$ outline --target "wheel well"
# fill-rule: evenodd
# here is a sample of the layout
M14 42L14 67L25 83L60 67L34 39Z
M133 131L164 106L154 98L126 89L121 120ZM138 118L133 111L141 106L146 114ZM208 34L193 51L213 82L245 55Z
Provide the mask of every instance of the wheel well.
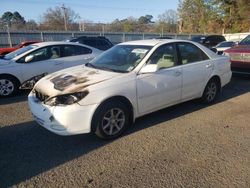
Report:
M211 80L215 80L218 84L219 86L219 90L221 90L221 81L219 76L217 75L213 76L209 81Z
M21 84L19 79L16 77L10 74L0 74L0 77L10 77L16 80L19 85Z
M125 104L127 107L130 113L129 115L129 119L131 123L133 122L134 118L134 112L133 105L131 103L126 97L122 96L115 96L111 97L107 99L106 99L97 107L95 112L97 111L99 107L100 107L106 103L110 102L111 101L119 101ZM93 131L94 132L96 128L95 125L92 125L95 114L94 112L94 114L91 121L91 131Z

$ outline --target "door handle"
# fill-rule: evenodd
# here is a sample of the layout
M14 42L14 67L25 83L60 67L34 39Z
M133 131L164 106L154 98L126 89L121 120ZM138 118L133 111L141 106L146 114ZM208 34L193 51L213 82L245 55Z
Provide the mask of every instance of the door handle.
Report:
M208 64L206 64L206 68L208 68L212 67L212 64L210 63Z
M181 75L182 74L181 71L175 71L174 74L176 77Z
M55 63L55 65L61 65L62 63L60 61L59 63Z

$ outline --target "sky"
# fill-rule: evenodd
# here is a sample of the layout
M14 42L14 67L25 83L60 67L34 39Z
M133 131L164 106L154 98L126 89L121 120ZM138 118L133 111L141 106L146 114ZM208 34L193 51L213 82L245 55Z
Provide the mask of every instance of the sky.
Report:
M24 17L26 21L33 19L38 22L41 21L41 18L48 8L53 8L59 6L65 5L65 7L70 7L74 12L79 14L81 18L79 21L82 20L95 22L108 23L113 21L117 18L120 19L124 19L131 16L135 18L139 18L140 16L151 15L153 16L153 20L157 19L159 14L163 13L169 9L177 10L178 4L178 0L121 0L66 0L62 1L52 0L0 0L0 17L4 12L8 11L12 12L17 11Z

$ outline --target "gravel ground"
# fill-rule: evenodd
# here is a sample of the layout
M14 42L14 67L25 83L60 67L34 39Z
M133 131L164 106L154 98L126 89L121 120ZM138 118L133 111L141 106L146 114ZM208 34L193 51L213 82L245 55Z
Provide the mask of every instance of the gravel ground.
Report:
M23 92L20 96L8 99L0 99L0 187L133 187L246 187L250 187L250 82L250 78L234 77L229 85L225 87L221 96L216 104L209 106L202 105L197 101L192 101L162 110L143 117L137 120L135 124L131 126L124 136L112 141L103 141L90 134L65 137L58 136L49 132L35 123L32 119L26 100L27 92Z

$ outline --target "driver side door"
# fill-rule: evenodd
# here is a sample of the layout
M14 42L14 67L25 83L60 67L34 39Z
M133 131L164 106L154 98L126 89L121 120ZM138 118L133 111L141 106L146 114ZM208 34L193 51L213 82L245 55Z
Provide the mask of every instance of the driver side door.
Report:
M181 98L182 76L182 70L181 66L178 66L177 62L177 58L176 47L174 43L166 44L161 46L157 49L155 51L148 60L146 64L157 64L157 71L152 73L139 74L137 77L136 87L137 85L137 92L138 110L140 115L145 114L180 102Z
M46 46L48 47L43 47L36 50L26 55L17 61L17 62L21 64L21 69L22 75L24 82L20 84L34 80L37 76L40 78L47 74L63 69L63 64L60 60L60 47L58 46ZM25 62L26 57L31 57L29 62Z

